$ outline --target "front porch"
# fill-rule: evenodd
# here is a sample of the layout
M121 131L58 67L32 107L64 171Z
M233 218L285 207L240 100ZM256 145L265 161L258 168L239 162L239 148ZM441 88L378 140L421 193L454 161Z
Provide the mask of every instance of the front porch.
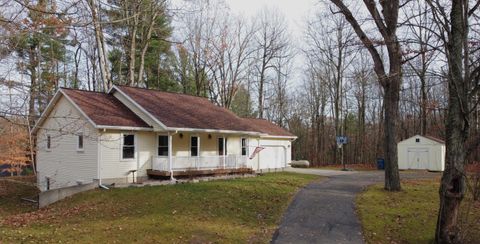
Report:
M243 173L252 173L253 171L249 164L247 139L245 135L231 135L207 133L196 133L180 132L173 134L159 134L157 137L157 152L151 159L151 167L146 171L149 177L161 177L192 176Z
M224 156L220 155L221 156L198 156L194 157L190 156L171 156L171 166L169 163L169 157L162 156L156 157L152 159L152 169L146 171L149 176L160 176L164 177L169 176L181 176L204 175L222 174L245 173L252 173L253 171L247 164L248 156L232 155L228 155Z

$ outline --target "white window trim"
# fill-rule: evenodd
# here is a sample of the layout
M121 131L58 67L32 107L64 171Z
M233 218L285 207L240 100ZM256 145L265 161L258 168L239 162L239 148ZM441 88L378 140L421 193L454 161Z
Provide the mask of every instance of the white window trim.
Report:
M120 161L133 161L137 159L137 137L136 133L121 133L120 142ZM123 156L124 136L126 135L133 135L134 137L134 157L132 158L124 158Z
M53 149L51 149L52 145L52 138L50 134L46 134L45 150L45 151L49 152Z
M83 133L78 133L77 135L76 133L77 143L77 152L84 152L85 144L85 138ZM79 147L79 141L81 135L82 139L82 148Z
M169 147L169 142L168 144L169 136L168 134L160 133L158 135L157 133L156 140L156 156L159 157L166 157L170 156L168 155L170 150L168 147ZM159 137L161 136L166 136L167 138L167 156L160 155L158 154L159 142ZM172 147L172 151L173 153L173 149Z
M240 156L248 156L249 154L248 138L244 137L241 137L240 140ZM245 148L246 154L244 155L242 154L243 150L244 145L243 147L242 142L244 139L245 141Z
M196 135L192 135L190 136L189 147L189 153L190 157L200 157L200 142L201 144L200 136L195 134ZM197 156L192 156L192 137L197 137Z

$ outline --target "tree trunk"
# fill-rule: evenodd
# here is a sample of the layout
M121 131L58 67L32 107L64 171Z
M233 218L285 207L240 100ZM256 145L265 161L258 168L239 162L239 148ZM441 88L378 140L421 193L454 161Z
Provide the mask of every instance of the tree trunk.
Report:
M110 70L109 70L106 56L105 45L103 34L100 22L98 18L97 9L97 5L96 0L90 0L88 1L92 16L92 21L94 28L95 34L95 38L97 46L98 55L100 67L100 72L102 77L103 85L104 92L108 91L111 85L111 80Z
M397 142L396 137L398 116L399 96L399 92L401 80L400 76L395 75L389 77L384 88L384 105L385 109L384 120L384 128L385 140L384 144L385 164L385 189L389 191L401 191L400 178L398 170L397 153Z
M468 136L469 127L467 121L468 99L465 79L463 62L464 40L466 37L466 24L464 20L463 12L465 7L463 1L452 1L452 6L450 15L451 21L451 29L449 35L448 45L449 79L448 87L449 91L449 98L448 111L446 125L446 160L445 170L442 177L439 193L440 197L440 205L437 223L436 236L436 243L462 243L459 227L457 223L460 205L465 193L466 184L465 177L466 150L465 143Z

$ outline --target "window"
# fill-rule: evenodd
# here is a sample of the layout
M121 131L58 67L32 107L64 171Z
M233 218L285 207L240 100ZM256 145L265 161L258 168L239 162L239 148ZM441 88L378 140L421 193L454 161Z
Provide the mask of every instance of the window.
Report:
M125 134L123 135L122 150L122 159L134 159L135 157L135 136L132 134Z
M241 154L242 156L246 156L247 154L247 142L246 138L241 138Z
M84 148L84 139L83 134L79 134L78 137L77 146L77 150L83 150Z
M168 143L168 136L167 136L162 135L158 136L158 156L168 156L168 150L169 152Z
M220 137L219 139L218 137L218 155L224 155L224 152L226 156L227 154L227 149L226 145L228 145L227 140L227 138L225 138ZM224 139L225 139L225 149L224 146Z
M49 150L51 149L51 136L49 135L47 135L46 149Z
M199 154L198 150L199 144L199 140L197 136L192 136L191 139L191 156L198 156Z
M416 143L419 143L420 142L420 138L416 138Z

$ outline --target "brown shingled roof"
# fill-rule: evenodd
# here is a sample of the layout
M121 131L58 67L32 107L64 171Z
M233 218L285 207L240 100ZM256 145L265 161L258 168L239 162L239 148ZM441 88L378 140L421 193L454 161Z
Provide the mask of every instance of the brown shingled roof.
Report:
M112 95L103 93L80 90L62 88L62 91L97 125L132 127L140 127L151 128L147 124Z
M177 93L166 92L155 90L122 86L116 86L122 91L167 127L178 128L213 129L220 130L247 131L254 131L251 126L239 117L229 110L215 105L205 98Z
M270 135L277 136L288 136L293 137L296 135L294 135L283 128L271 122L264 119L246 118L241 118L245 121L256 131Z
M430 136L423 136L425 137L436 142L440 143L445 144L445 141L436 137Z

